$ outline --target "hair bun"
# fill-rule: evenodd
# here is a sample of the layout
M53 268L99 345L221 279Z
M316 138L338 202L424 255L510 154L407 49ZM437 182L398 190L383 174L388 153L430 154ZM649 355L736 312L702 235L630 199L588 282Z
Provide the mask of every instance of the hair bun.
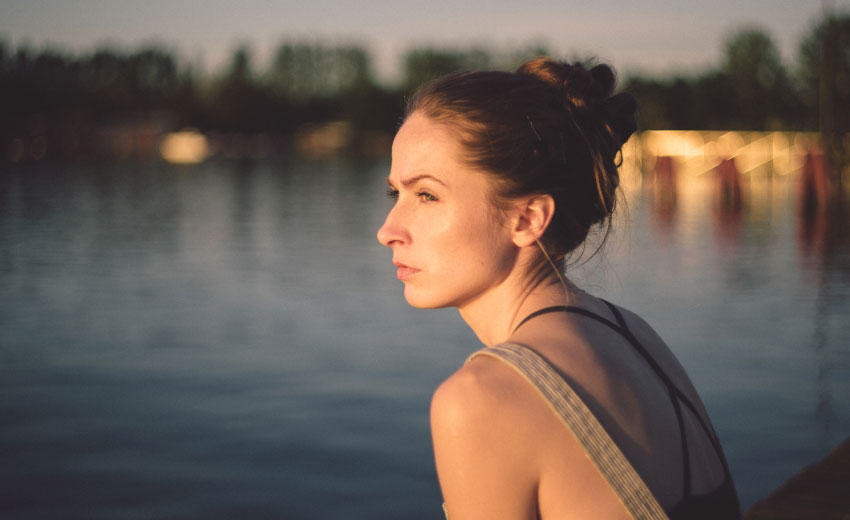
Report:
M610 97L604 103L606 114L606 118L610 135L616 147L620 148L637 129L636 113L637 107L636 101L634 97L627 93L620 93Z
M607 65L599 64L590 69L591 84L588 87L588 94L593 98L600 100L604 100L612 94L616 83L616 77L612 68ZM575 65L576 66L581 67L581 65Z
M588 70L584 65L578 62L571 64L556 61L546 57L541 57L526 62L517 69L517 73L535 77L559 91L568 112L583 124L601 127L615 149L619 149L637 128L635 116L636 110L636 103L633 97L627 93L613 94L616 83L616 76L612 68L604 64L598 64Z
M529 61L520 66L516 73L532 76L559 90L566 101L579 110L589 109L609 96L613 92L615 77L613 70L606 65L597 65L589 70L582 64L577 62L573 64L556 61L546 57L541 57Z

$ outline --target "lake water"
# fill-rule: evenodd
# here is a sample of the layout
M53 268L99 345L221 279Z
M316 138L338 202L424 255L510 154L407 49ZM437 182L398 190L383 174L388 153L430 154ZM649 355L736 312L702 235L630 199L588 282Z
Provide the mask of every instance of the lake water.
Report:
M167 518L399 519L441 518L440 497L432 460L427 414L431 391L479 345L454 310L423 311L407 308L387 251L373 237L390 205L383 195L388 162L214 163L182 168L159 163L88 166L31 165L0 170L0 517L17 519L72 518L102 519ZM745 183L742 211L716 210L711 178L683 179L673 204L647 186L630 184L627 208L604 252L570 275L586 289L631 308L651 322L680 357L702 395L724 444L745 508L850 435L850 247L847 213L806 223L796 216L793 177L755 178Z

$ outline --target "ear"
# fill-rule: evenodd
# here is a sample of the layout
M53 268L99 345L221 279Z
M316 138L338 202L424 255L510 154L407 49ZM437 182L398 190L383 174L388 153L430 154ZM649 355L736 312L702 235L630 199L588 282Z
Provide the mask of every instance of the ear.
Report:
M553 218L555 207L554 199L549 194L541 194L521 199L515 202L512 236L514 244L520 247L528 246L536 243L544 233Z

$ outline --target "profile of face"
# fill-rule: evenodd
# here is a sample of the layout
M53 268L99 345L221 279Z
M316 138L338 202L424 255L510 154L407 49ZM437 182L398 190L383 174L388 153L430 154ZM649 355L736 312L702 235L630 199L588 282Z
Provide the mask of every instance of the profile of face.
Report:
M395 202L377 236L380 243L392 249L398 278L404 283L405 298L412 306L422 308L461 307L478 299L505 281L517 256L508 219L494 206L491 196L491 182L485 174L472 169L462 161L463 151L461 144L448 127L415 111L400 128L393 143L391 171L387 180L390 194Z

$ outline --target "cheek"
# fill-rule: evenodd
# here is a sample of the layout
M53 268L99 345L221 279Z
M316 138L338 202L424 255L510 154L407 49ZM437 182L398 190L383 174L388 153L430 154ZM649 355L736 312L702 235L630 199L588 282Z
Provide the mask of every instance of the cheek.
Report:
M418 222L418 247L414 248L424 255L418 258L423 259L424 275L405 284L405 296L408 302L415 307L428 308L455 306L501 282L511 269L514 250L511 246L510 235L500 223L486 212L490 209L482 206L476 209L465 206L462 210L429 215Z
M497 221L486 213L487 208L481 208L481 212L476 214L465 214L459 221L455 227L457 231L452 241L452 250L448 260L450 262L464 261L469 268L485 270L482 275L489 269L500 269L510 254L510 239L504 227Z

